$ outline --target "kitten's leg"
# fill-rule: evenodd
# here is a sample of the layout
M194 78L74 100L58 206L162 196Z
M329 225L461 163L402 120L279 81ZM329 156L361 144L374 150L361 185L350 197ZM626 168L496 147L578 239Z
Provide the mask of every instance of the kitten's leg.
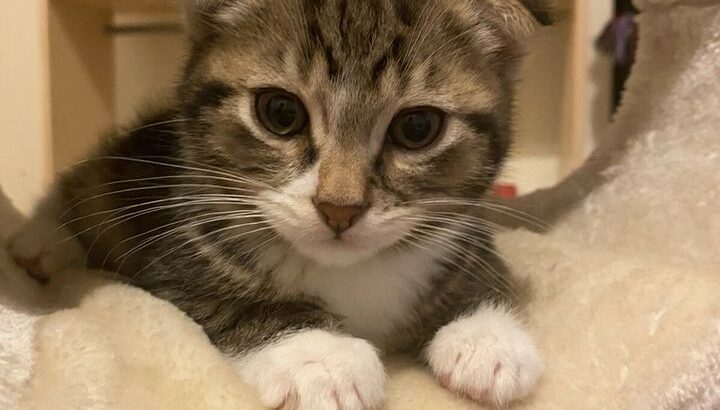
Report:
M497 405L505 405L515 400L524 398L530 394L542 373L543 365L534 343L512 311L501 306L489 304L479 308L469 315L464 316L441 328L427 347L424 354L433 372L445 387L481 403Z
M243 318L229 334L210 336L215 339L220 339L220 347L230 344L242 346L256 345L243 353L231 355L233 363L241 377L259 391L262 403L272 408L307 410L362 410L379 409L383 406L385 373L382 363L375 348L365 340L344 335L334 329L335 319L328 316L318 321L325 313L308 311L306 305L301 307L302 312L295 317L287 312L300 304L292 306L265 306L263 315L254 315ZM301 325L313 321L311 326Z
M62 214L64 207L59 195L51 193L39 204L33 215L10 241L10 252L17 264L26 269L30 274L38 279L47 279L49 275L71 267L82 267L84 260L84 251L79 242L68 229L62 227L58 221Z

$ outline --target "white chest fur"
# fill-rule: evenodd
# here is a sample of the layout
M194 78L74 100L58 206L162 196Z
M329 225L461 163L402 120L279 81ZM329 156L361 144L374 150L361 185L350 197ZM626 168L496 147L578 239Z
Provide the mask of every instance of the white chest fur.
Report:
M389 252L354 266L341 268L320 266L292 252L276 256L274 267L275 274L282 291L292 294L300 293L321 299L330 311L345 318L344 326L355 336L367 339L382 347L388 347L396 338L395 333L401 325L413 318L415 304L430 290L434 276L439 272L436 254L415 250L416 251Z

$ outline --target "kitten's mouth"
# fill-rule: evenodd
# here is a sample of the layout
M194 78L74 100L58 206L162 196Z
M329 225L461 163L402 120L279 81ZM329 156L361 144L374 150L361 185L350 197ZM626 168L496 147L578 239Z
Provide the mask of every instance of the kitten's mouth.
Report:
M348 266L359 263L371 258L382 250L373 244L354 237L350 231L338 234L332 233L324 238L317 238L313 241L293 241L293 247L301 254L325 266L334 266L341 267Z
M342 233L336 233L326 239L319 240L316 244L320 246L341 247L348 249L354 248L355 249L361 249L364 247L362 245L353 240L350 234Z
M344 240L343 233L339 232L336 232L334 238L333 236L332 240L337 242L341 242Z

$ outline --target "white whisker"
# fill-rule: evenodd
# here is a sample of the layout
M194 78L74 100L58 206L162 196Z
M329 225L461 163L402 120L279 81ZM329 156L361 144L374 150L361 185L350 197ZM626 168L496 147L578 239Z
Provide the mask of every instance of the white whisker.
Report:
M436 205L442 205L479 208L505 215L520 220L537 227L543 229L547 228L547 224L534 216L513 208L489 201L475 200L471 200L459 198L433 198L420 200L403 202L401 205L409 206Z
M104 266L108 259L117 248L128 242L153 233L175 226L179 226L163 233L151 236L145 239L134 247L114 259L115 263L122 259L124 261L134 254L147 247L184 229L195 227L203 224L217 222L229 219L235 220L243 218L251 219L252 218L262 218L262 214L257 211L249 211L245 212L233 211L226 211L222 212L215 212L203 215L204 218L194 222L194 217L190 217L164 225L128 238L120 242L109 250L102 266Z
M123 212L127 210L138 208L143 208L138 211L123 214L111 219L107 218L101 222L78 232L71 236L53 245L55 246L76 238L90 231L106 224L113 224L110 228L141 216L172 209L183 208L204 205L256 205L253 203L245 202L241 200L235 200L222 198L212 199L207 199L203 198L188 202L183 202L169 205L155 206L147 207L150 205L178 200L178 198L164 199L129 206L118 210L114 210L98 212L96 216L102 215L108 213L115 214ZM78 218L62 225L61 228L73 223L92 217L92 215ZM185 200L194 198L184 198Z
M265 221L247 224L235 225L220 229L214 231L191 239L185 242L156 258L136 273L133 277L139 275L161 260L184 247L191 244L205 239L212 235L216 235L230 230L243 228L249 226L265 224L268 223ZM247 232L232 238L237 240L241 237L264 231L274 229L270 226L265 226L265 227Z
M171 185L162 185L146 187L138 187L112 191L92 196L81 201L75 204L62 215L61 219L74 209L81 205L90 201L95 200L114 195L138 192L176 188L207 188L226 189L231 191L244 192L248 191L240 188L228 187L206 184L173 184ZM247 196L235 195L234 198L249 199L254 199L254 196ZM223 194L206 194L209 195L225 195Z
M440 247L456 256L463 257L463 260L471 262L474 267L479 264L482 270L492 275L480 277L477 273L472 272L466 267L461 265L456 261L450 258L443 258L446 262L459 269L476 279L483 282L489 287L500 294L507 295L513 295L514 291L509 285L508 280L503 280L504 276L500 275L490 264L468 250L461 247L449 239L438 234L433 234L426 231L415 231L415 233L420 239L424 239L430 243ZM501 286L499 288L494 285L496 285Z

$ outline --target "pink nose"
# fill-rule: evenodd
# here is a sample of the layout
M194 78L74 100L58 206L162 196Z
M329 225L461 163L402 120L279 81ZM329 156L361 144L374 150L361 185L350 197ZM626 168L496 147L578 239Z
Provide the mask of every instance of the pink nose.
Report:
M315 204L320 215L328 226L339 235L347 230L354 225L357 221L366 211L366 206L340 206L325 202Z

